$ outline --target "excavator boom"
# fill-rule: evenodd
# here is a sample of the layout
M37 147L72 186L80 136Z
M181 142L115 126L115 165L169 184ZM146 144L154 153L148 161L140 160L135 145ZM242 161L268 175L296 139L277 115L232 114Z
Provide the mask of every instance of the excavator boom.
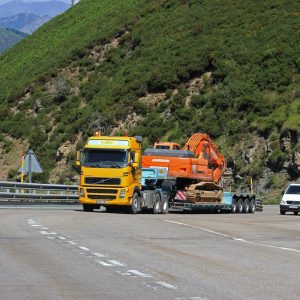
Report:
M224 158L218 151L216 146L207 134L203 133L194 133L189 139L181 150L188 150L194 152L196 158L200 160L200 159L204 159L208 161L208 165L212 171L213 182L218 183L225 171L226 166L226 162Z

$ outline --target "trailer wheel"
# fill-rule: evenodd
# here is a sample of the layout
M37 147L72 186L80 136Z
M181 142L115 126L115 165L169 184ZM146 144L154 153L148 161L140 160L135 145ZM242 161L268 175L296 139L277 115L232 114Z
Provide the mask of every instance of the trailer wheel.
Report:
M232 200L231 209L231 213L236 213L237 205L236 200L234 199Z
M132 199L132 203L128 210L129 210L129 213L133 214L137 214L140 209L140 200L139 196L137 192L134 192Z
M255 201L253 198L250 202L249 207L249 213L254 213L255 211Z
M237 201L236 212L238 213L242 213L243 211L243 203L242 199L240 199Z
M249 200L247 199L245 199L243 203L243 213L248 213L249 211Z
M161 213L163 214L167 214L169 210L169 206L168 195L167 193L163 193L162 195L161 206Z
M160 213L161 211L162 204L161 201L160 193L156 193L154 197L153 209L153 213L156 214Z

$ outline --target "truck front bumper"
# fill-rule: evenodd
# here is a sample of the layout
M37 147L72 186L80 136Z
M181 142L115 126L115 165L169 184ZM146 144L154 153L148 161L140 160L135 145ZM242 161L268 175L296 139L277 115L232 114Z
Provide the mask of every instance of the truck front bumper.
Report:
M129 196L128 189L126 188L120 188L104 187L100 188L90 187L81 187L79 191L79 201L81 204L85 204L108 205L131 205L132 198L130 197Z

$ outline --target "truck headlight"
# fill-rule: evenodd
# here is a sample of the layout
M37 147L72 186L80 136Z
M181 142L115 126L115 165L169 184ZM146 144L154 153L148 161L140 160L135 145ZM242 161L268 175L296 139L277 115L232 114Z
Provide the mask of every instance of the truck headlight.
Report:
M125 188L124 190L123 188L120 192L120 198L125 198L126 192Z
M285 200L281 200L280 204L282 205L286 205L287 204Z
M84 189L82 188L80 188L79 196L82 197L86 196L85 195Z

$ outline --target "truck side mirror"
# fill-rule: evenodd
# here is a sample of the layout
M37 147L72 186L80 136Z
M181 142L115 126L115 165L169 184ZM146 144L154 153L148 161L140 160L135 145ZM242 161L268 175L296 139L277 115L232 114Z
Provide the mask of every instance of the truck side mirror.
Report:
M81 164L81 159L80 161L81 156L81 152L79 151L77 151L76 163L75 164L77 168L80 168Z

